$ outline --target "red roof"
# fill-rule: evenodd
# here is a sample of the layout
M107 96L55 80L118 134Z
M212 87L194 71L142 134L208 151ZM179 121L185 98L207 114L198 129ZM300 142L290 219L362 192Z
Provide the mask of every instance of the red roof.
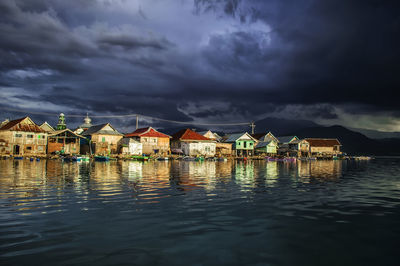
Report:
M172 137L175 140L191 140L208 141L212 141L212 140L204 136L189 129L183 129L174 134Z
M142 128L138 129L131 133L125 135L125 137L151 137L166 138L170 138L170 136L157 131L151 127L145 127L147 128Z
M336 139L330 139L312 138L306 138L305 140L311 145L309 146L320 147L330 147L337 146L337 145L341 146L340 142Z
M35 124L21 124L22 121L28 118L30 121L30 118L28 117L24 117L19 119L13 120L9 122L0 128L0 130L20 131L31 132L45 132L44 130L37 125Z

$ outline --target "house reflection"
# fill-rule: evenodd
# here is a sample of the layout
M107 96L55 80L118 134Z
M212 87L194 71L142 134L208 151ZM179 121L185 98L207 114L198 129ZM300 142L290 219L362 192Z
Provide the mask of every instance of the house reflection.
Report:
M130 161L121 161L120 164L121 164L122 174L123 177L128 179L129 182L134 185L140 187L143 191L147 188L151 189L154 188L164 188L169 187L170 169L169 162L162 162L152 161L148 162Z
M313 178L336 179L342 177L343 163L345 162L338 160L318 160L316 161L298 161L298 176L304 179L304 183L309 181L306 179Z
M255 177L255 173L254 162L252 161L245 162L238 161L235 165L235 173L234 178L235 182L239 185L245 190L249 188L253 188L256 186Z
M269 162L265 164L265 183L267 187L273 187L275 186L277 182L279 177L278 166L278 162Z
M124 194L134 197L153 200L159 197L172 195L165 192L166 189L181 192L197 189L204 189L208 191L214 191L221 185L237 184L245 191L264 186L273 187L278 185L280 179L293 178L294 182L302 182L307 183L316 178L326 180L339 179L342 175L344 162L331 160L321 161L300 161L293 163L254 161L245 162L241 161L216 162L212 161L197 162L175 161L154 161L144 162L132 161L77 163L64 163L58 160L43 160L38 162L25 159L23 160L0 160L1 175L0 180L0 198L11 199L12 204L25 208L41 208L46 207L45 200L35 204L30 204L31 201L50 196L60 197L72 191L84 202L90 197L101 198Z

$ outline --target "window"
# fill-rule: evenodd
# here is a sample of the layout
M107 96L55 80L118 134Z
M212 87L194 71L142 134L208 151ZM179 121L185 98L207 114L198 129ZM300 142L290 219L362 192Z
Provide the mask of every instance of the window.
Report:
M27 135L27 138L33 138L33 135L29 134L31 135Z
M19 138L22 137L22 134L15 134L15 137Z
M246 148L246 143L248 143L244 141L243 143L243 147Z
M32 147L29 146L25 148L28 150L32 150Z
M102 137L102 142L105 142L105 137Z

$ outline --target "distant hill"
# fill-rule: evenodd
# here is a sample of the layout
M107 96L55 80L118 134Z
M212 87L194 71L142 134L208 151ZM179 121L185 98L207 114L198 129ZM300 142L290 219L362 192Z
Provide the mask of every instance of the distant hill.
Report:
M350 155L400 155L400 138L386 138L376 139L370 138L363 134L338 125L325 127L310 121L302 120L293 120L273 118L267 118L256 122L256 131L258 133L271 131L276 136L291 135L295 135L301 138L313 137L314 138L336 138L342 143L342 150ZM184 126L159 129L162 132L170 135L184 128L189 128L194 129L198 132L208 130L204 127ZM250 131L250 127L246 126L231 128L228 130L212 130L223 136L226 133Z
M393 139L397 138L400 139L400 132L385 132L381 131L364 129L354 128L349 128L350 130L358 132L363 134L368 137L372 139Z
M342 126L335 126L323 127L312 127L300 130L293 131L290 135L295 135L301 138L313 137L318 138L337 138L341 142L342 146L342 151L352 155L396 155L400 154L400 140L396 139L391 139L377 140L369 138L361 133L350 130Z

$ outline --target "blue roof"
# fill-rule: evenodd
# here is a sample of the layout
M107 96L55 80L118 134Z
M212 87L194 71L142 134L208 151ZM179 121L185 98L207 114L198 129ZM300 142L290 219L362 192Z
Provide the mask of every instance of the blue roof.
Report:
M272 140L268 141L265 141L257 143L256 148L260 148L264 147L268 145L272 142L275 142Z
M282 136L278 137L279 142L282 143L288 143L294 138L298 138L295 136Z

